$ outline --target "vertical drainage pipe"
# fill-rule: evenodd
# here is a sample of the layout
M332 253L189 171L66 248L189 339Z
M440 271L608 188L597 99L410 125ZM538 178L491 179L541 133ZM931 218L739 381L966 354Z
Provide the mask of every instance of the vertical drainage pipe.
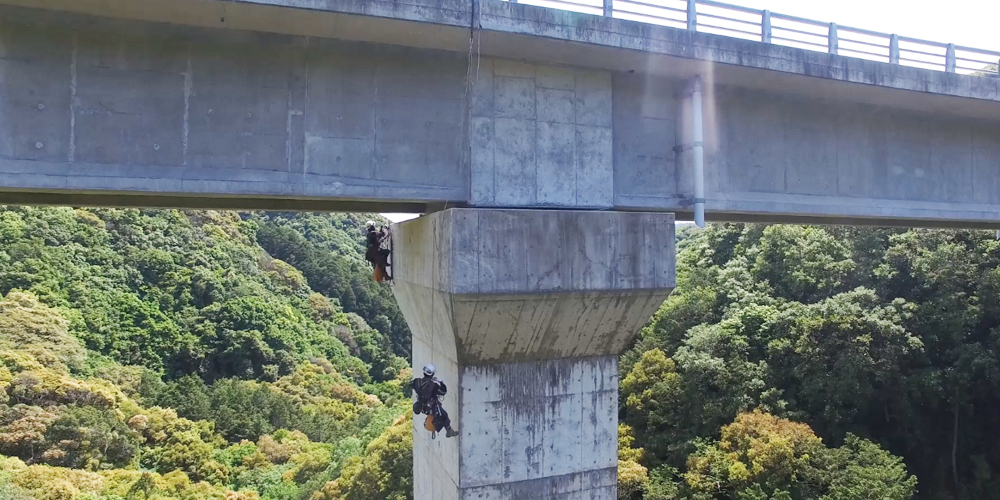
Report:
M704 227L705 223L704 163L703 128L703 95L702 82L700 76L696 76L692 82L692 144L694 175L694 219L698 228Z

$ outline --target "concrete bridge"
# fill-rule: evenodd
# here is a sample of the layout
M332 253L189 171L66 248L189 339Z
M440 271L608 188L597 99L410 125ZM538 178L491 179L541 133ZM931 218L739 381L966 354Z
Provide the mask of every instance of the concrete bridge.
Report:
M4 7L0 14L0 197L9 202L26 202L407 211L446 206L579 208L666 211L690 218L694 203L689 80L699 74L704 82L704 195L708 220L806 221L996 227L1000 210L1000 79L924 70L605 17L571 13L493 0L160 0L5 0L1 2L56 11Z
M0 203L149 206L300 210L415 211L433 213L396 227L395 295L414 333L414 365L434 362L454 389L445 402L462 436L431 441L421 429L414 431L416 499L615 498L617 415L617 356L674 286L673 214L689 218L700 201L709 220L1000 227L1000 79L923 70L605 17L570 13L494 0L0 0Z

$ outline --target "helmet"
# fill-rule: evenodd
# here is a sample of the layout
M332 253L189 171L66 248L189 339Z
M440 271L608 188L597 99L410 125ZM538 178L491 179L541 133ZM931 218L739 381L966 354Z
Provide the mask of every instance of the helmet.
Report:
M432 364L428 364L423 367L423 371L424 375L429 377L434 376L434 375L436 371L436 367Z
M370 229L375 227L375 222L371 220L370 220L365 223L366 228L368 228Z

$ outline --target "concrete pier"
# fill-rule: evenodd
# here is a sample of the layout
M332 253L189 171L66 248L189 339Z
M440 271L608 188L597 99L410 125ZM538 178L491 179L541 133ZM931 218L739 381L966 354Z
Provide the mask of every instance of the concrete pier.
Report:
M443 403L460 435L449 440L440 434L434 441L422 426L422 418L414 419L415 500L616 498L618 375L618 355L675 286L674 214L576 211L449 209L394 226L395 295L412 330L414 373L425 363L434 363L450 391Z

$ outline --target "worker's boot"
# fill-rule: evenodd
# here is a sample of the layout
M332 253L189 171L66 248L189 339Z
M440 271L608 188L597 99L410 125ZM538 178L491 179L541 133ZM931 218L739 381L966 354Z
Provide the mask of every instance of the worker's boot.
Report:
M446 428L446 437L450 438L453 437L457 436L459 434L458 432L454 430L453 430L450 426Z

